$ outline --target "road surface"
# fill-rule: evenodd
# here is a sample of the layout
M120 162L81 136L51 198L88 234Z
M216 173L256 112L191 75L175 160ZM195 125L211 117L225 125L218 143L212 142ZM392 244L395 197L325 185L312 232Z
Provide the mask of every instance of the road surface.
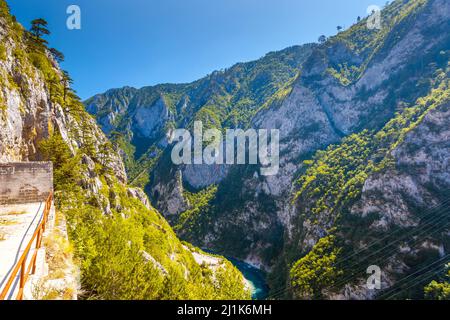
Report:
M16 264L28 244L43 216L43 211L46 203L36 203L3 207L0 206L0 292L1 292ZM33 245L28 255L27 265L34 252L35 245ZM18 283L19 277L17 277L12 287L18 287ZM6 299L12 298L10 295Z

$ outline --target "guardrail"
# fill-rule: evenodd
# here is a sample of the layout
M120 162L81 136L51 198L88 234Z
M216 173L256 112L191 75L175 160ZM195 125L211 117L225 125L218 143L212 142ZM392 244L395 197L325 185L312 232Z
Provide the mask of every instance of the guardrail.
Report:
M35 273L36 267L36 259L38 251L41 247L43 235L45 231L49 216L53 198L53 194L50 194L46 201L43 214L42 219L35 231L27 246L24 251L14 268L8 279L4 288L0 294L0 300L4 300L9 294L14 293L15 288L10 292L12 284L13 284L20 270L19 290L15 299L22 300L23 296L23 291L27 280L29 276ZM27 265L28 256L34 242L35 242L35 249L28 266Z

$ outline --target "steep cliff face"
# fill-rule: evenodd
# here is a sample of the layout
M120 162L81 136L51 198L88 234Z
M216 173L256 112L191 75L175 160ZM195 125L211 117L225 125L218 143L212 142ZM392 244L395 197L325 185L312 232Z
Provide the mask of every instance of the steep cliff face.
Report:
M10 14L6 2L1 0L0 8L0 161L21 161L50 160L54 162L55 174L55 201L58 211L66 216L69 238L75 249L75 255L80 264L83 296L99 299L219 299L243 299L251 297L242 276L224 257L214 257L215 264L202 264L197 257L212 258L188 244L182 244L165 220L150 204L146 195L138 188L128 188L127 175L121 158L95 121L86 111L79 99L69 87L67 75L60 69L43 40L25 30ZM144 124L138 129L144 134L151 134L152 130ZM112 117L104 122L105 131L115 121ZM168 114L163 103L156 106L162 113ZM131 90L123 95L124 100L132 94ZM118 273L120 280L116 282Z
M354 97L354 110L364 107L351 122L360 127L361 120L366 122L365 128L370 129L345 138L341 144L315 155L312 167L305 163L305 172L300 177L295 198L296 208L293 217L297 220L285 247L286 261L303 256L298 262L305 264L310 257L304 255L317 245L319 239L329 235L337 235L337 241L332 245L340 250L335 262L335 274L325 291L305 294L305 286L299 285L303 279L300 274L301 268L298 263L290 272L290 283L294 288L289 291L302 297L320 296L353 299L423 297L423 288L434 274L424 267L434 263L435 268L441 268L448 260L448 208L443 194L448 190L448 167L443 157L448 151L448 137L443 128L448 107L448 79L449 39L445 30L450 30L449 3L441 1L410 2L402 9L396 27L387 34L384 41L367 64L367 68L354 85L368 89L372 96L385 96L380 105L375 104L367 108ZM380 290L369 290L366 284L367 275L366 270L371 265L378 265L382 271L382 284ZM387 122L373 122L380 117L392 118ZM402 278L414 278L415 283L409 283ZM345 131L349 128L338 123L340 130ZM378 132L380 123L384 127Z
M270 279L274 292L282 292L281 296L347 298L375 298L380 292L368 292L363 285L366 265L372 256L366 250L352 257L347 266L341 262L378 237L397 241L387 250L406 250L395 235L389 236L393 230L405 228L412 233L421 231L422 226L412 212L413 206L416 213L433 204L439 204L448 181L448 167L445 160L448 138L444 128L447 88L450 41L450 2L443 0L397 0L382 10L382 26L381 30L367 28L365 19L321 45L289 48L248 64L240 64L188 85L165 85L137 90L130 103L121 98L129 88L97 96L86 103L93 110L107 110L93 113L101 124L118 98L121 117L115 128L120 134L112 138L123 151L133 183L143 186L157 208L162 208L181 237L202 246L240 258L272 272ZM280 129L280 172L274 176L260 176L256 166L197 166L173 166L170 161L170 140L164 140L174 127L190 127L194 118L219 129L232 127ZM339 251L343 260L334 261L343 269L343 275L337 270L328 292L304 292L296 286L304 281L299 274L307 263L324 245L342 250L328 250L332 258ZM374 263L385 267L384 289L394 290L400 276L417 270L416 266L436 260L432 252L427 259L410 261L411 256L392 253L392 262L379 255ZM161 99L165 102L170 115L158 118L166 123L151 126L162 130L157 138L143 140L132 120L138 108L148 106L154 109ZM445 252L449 237L433 236L429 242L422 243ZM152 96L152 104L143 103L142 98ZM431 145L424 140L425 135L436 142ZM317 250L319 239L324 239Z
M287 84L295 78L301 65L316 45L306 45L288 48L280 52L270 53L260 60L247 63L240 63L226 70L214 72L210 75L193 83L176 85L166 84L138 89L126 88L111 90L104 94L97 95L86 101L87 110L96 117L98 122L109 136L124 152L123 154L131 182L139 186L157 190L162 188L161 183L166 177L160 178L158 172L170 170L167 168L154 170L156 165L167 166L165 162L166 157L160 158L170 140L173 128L192 128L193 120L202 120L207 128L244 128L248 126L253 115L277 93L282 93ZM174 168L182 171L183 181L196 189L201 189L213 183L218 183L228 174L226 166L192 166ZM167 202L172 198L163 193L158 194L163 198L153 199L158 207L167 208ZM176 170L171 170L171 178L175 179ZM149 184L149 175L156 175ZM180 214L182 206L175 211Z
M449 114L450 101L447 90L447 96L435 109L428 112L421 123L407 135L402 143L392 151L393 165L368 177L361 191L361 198L350 208L350 215L362 219L372 218L366 229L371 235L361 239L356 247L360 250L372 245L373 251L367 250L366 255L373 254L376 235L392 235L390 242L383 243L384 247L379 253L381 257L371 256L372 260L383 267L383 281L381 297L387 298L395 294L399 298L411 296L422 299L422 288L436 277L443 265L448 261L450 208L447 203L447 194L450 189L450 169L448 161L450 149ZM369 290L363 285L344 288L342 298L363 298L377 296L373 290ZM426 266L434 263L435 268L428 269L419 277L408 283L410 292L403 292L401 287L396 285L396 281L414 273L422 266ZM358 281L364 284L364 276ZM352 282L359 283L354 278Z
M403 143L391 153L395 162L395 168L389 169L370 176L365 182L362 192L361 200L352 208L352 214L368 215L374 212L380 213L381 217L372 226L382 230L393 224L403 227L415 226L417 223L411 213L418 208L424 211L440 204L442 193L449 189L450 180L449 165L450 140L449 113L450 102L446 101L442 104L428 113L419 125L407 135Z
M445 160L441 163L440 156L448 153L445 124L449 100L448 66L433 82L433 88L427 96L418 100L416 104L400 112L379 131L375 132L366 131L346 137L339 145L329 146L326 151L317 153L311 162L304 163L308 167L298 181L294 202L296 206L296 228L292 229L292 236L285 248L286 260L300 258L290 273L294 293L302 297L316 296L351 299L405 297L423 298L423 288L430 276L436 274L445 263L448 249L448 208L445 194L448 189L448 168ZM305 279L302 275L302 265L309 264L314 257L306 253L318 247L319 239L332 237L334 241L320 247L325 253L320 263L332 260L334 274L322 288L305 294ZM380 267L382 272L382 285L378 290L371 290L366 286L367 274L366 270L370 266ZM408 291L402 278L415 280L407 285ZM430 271L425 267L435 265ZM436 177L429 173L434 172Z
M442 66L446 67L448 44L448 29L449 17L442 13L442 8L448 8L448 3L437 1L426 2L420 1L397 2L385 9L383 16L385 29L378 31L367 30L364 21L316 48L300 69L300 76L288 87L286 95L274 101L253 118L251 126L257 128L276 128L280 130L281 139L280 152L280 172L274 176L255 178L255 168L236 168L220 185L213 212L207 226L200 225L204 236L192 240L189 231L181 231L182 235L193 241L200 241L204 245L227 250L259 265L270 268L276 260L283 244L296 236L291 231L299 226L295 223L299 213L291 207L293 189L292 184L305 168L301 161L310 158L313 153L339 141L344 137L364 129L377 130L396 114L420 97L427 95L431 87L429 79L434 78L434 73ZM318 236L305 241L314 244L327 230L314 227ZM353 65L353 75L343 71L344 65ZM434 61L440 61L439 66L433 65ZM430 38L428 34L436 35Z
M115 172L115 176L120 182L125 184L127 180L123 163L120 157L115 151L106 152L100 149L108 144L108 140L93 118L83 112L82 106L78 104L79 110L73 105L65 105L70 98L66 97L66 102L62 101L56 94L63 81L63 74L49 52L30 51L30 45L24 42L26 34L20 25L13 22L9 16L4 16L2 20L1 32L4 55L0 62L2 103L0 129L0 161L25 161L42 160L42 155L39 150L39 143L47 139L56 132L60 134L74 155L90 140L93 154L105 153L105 164ZM91 182L97 179L91 174L95 163L89 155L83 154L83 161L86 165L86 170L79 175L90 190L95 191L97 186ZM107 203L104 210L109 211L109 203Z

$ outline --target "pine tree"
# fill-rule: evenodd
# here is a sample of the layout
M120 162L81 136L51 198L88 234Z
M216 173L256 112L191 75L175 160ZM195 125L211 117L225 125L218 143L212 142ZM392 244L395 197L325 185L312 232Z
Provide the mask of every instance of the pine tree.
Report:
M54 48L52 48L49 50L54 59L59 63L63 62L65 58L64 54L56 49Z
M67 71L63 71L62 76L62 82L64 90L63 96L64 102L65 104L66 102L67 94L70 89L70 87L73 83L73 79L72 79Z
M45 44L48 42L41 37L46 36L50 34L50 32L47 27L48 25L47 21L41 18L37 18L39 19L34 19L31 23L30 33L33 35L34 39L35 40L39 43Z
M321 44L325 43L327 39L328 38L324 35L322 35L318 38L318 42Z

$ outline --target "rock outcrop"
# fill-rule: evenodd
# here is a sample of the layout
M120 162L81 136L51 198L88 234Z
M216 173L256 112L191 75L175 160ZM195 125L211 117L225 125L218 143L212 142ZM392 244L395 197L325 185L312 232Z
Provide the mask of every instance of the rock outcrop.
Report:
M190 221L177 229L180 236L200 246L213 249L244 260L276 273L281 270L274 286L287 286L289 276L287 267L311 250L318 241L336 227L350 227L337 219L349 212L371 219L374 213L380 214L367 231L377 229L380 237L391 232L391 228L409 228L421 225L411 210L412 205L421 208L439 203L440 195L448 185L448 133L445 129L445 104L426 114L422 123L413 127L403 142L399 140L392 154L397 165L395 170L364 173L353 179L364 182L359 189L338 199L336 209L328 210L333 205L327 202L317 204L314 197L299 200L294 196L300 187L295 183L308 169L307 160L320 158L330 145L338 145L355 135L377 132L400 114L407 115L411 107L430 94L436 83L448 79L450 3L444 0L397 0L382 10L383 27L379 30L367 29L366 18L322 44L291 48L270 54L258 61L237 65L188 85L164 85L134 90L132 103L122 98L127 88L97 96L86 102L101 124L115 107L115 100L120 99L117 108L123 116L121 122L115 126L126 140L114 140L122 149L134 147L134 154L125 151L127 157L135 160L126 167L129 172L149 172L145 190L157 208L162 208L173 224ZM167 147L158 142L176 127L189 127L193 120L201 120L209 126L217 128L263 128L280 130L280 170L276 176L259 176L256 166L232 166L216 173L201 166L173 166L169 159L171 143ZM192 208L183 195L184 188L197 192L211 184L218 184L218 189L207 211L199 216L186 217ZM132 119L139 108L156 109L144 115L151 119L160 113L165 124L151 122L151 128L163 129L157 136L147 130L148 140L136 139L140 129L132 126ZM353 288L362 279L349 279L340 292L329 293L328 297L374 298L376 294ZM404 272L409 268L395 268L392 262L387 264L386 285L394 285L393 274ZM378 164L379 150L371 150L367 166ZM154 107L162 97L170 98L167 108L170 112ZM371 240L367 238L345 244L354 249ZM361 192L361 200L349 207L346 197L351 200ZM156 149L160 152L158 157L148 157L144 151ZM404 124L391 129L402 133L411 129ZM319 190L328 200L334 196L332 190ZM402 265L406 257L395 255L392 260ZM344 164L330 169L342 172L350 169ZM143 102L145 96L152 103ZM443 247L436 242L435 247Z
M141 189L127 186L127 174L119 151L115 150L105 134L68 85L68 75L62 71L43 40L30 34L10 14L5 0L0 0L0 161L34 161L46 158L53 159L55 163L55 197L58 210L70 216L68 220L69 240L73 242L81 267L81 281L85 295L95 294L97 298L134 298L127 289L120 296L116 287L109 291L109 283L94 283L103 280L90 274L96 268L85 268L99 263L106 257L101 256L86 263L88 249L100 250L97 246L113 244L108 250L116 250L110 259L117 259L119 254L129 255L134 244L144 248L133 263L133 267L153 269L147 266L150 260L163 272L160 278L140 279L141 284L122 278L119 285L129 288L139 284L148 289L147 280L156 285L144 295L140 290L136 293L145 298L156 298L171 297L181 299L204 297L205 299L250 298L250 293L245 288L242 275L225 260L220 280L212 279L203 267L196 263L191 251L185 249L163 217L151 206L147 197ZM141 107L135 109L135 128L144 139L157 139L159 132L171 118L169 109L164 100L160 99L151 105L151 111ZM110 112L101 121L102 128L108 133L114 128L118 117L127 110L123 104L107 103ZM176 278L176 285L191 288L183 293L172 291L161 284ZM120 98L124 101L131 100L135 90L128 87ZM109 235L102 228L106 224L113 224L118 228ZM110 269L115 261L105 261L107 275ZM92 113L100 110L93 103L88 108ZM58 283L48 284L42 288L58 287ZM178 279L180 269L184 270L185 276ZM106 241L96 242L101 236L105 236ZM120 251L123 245L128 245L128 250ZM100 103L103 97L96 97L95 102ZM86 248L83 244L83 239L90 244ZM135 269L121 271L131 274ZM147 116L154 117L150 124ZM99 287L105 288L103 292L99 292ZM152 277L148 273L142 277Z

